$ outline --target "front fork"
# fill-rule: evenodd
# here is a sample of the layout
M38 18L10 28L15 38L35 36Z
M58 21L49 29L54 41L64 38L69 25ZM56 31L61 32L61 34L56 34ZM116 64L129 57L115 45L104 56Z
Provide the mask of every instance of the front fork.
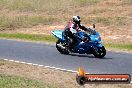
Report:
M95 51L93 52L98 52L98 49L104 46L103 45L102 43L98 43L95 45L91 45L91 49Z

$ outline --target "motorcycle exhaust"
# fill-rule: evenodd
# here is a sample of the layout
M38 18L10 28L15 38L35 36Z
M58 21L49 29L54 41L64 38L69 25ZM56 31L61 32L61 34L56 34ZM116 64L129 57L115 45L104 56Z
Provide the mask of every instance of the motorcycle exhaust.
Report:
M65 47L60 44L57 44L57 46L63 49L65 49Z

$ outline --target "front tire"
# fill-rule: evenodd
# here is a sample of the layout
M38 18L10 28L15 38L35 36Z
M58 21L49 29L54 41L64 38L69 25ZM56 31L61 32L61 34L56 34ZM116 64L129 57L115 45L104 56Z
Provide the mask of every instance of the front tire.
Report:
M69 54L69 51L68 50L60 40L57 40L56 45L57 50L62 54L67 54L65 55ZM58 45L58 44L62 45L62 46L66 48L64 49L59 46Z
M98 47L98 51L93 47L92 46L93 51L93 55L97 58L103 58L106 54L106 50L104 46L99 48Z

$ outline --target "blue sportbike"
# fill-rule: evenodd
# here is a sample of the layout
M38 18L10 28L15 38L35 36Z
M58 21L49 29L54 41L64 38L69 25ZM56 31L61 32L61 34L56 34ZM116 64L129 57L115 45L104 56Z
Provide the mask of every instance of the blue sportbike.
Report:
M89 28L87 28L87 31L83 32L84 31L80 31L76 34L81 38L88 38L88 41L82 41L79 39L77 39L77 41L74 46L72 51L69 51L69 50L66 45L67 43L67 41L64 36L63 31L64 30L56 30L52 31L52 34L57 38L58 38L57 42L56 43L56 47L58 51L62 54L78 53L81 54L92 54L97 58L103 58L106 54L106 50L104 46L101 42L101 38L98 32L94 30L94 27L93 29Z

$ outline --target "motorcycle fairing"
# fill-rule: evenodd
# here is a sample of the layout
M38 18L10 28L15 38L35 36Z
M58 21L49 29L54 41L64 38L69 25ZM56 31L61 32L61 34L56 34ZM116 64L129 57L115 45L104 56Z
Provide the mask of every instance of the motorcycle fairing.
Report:
M53 31L52 32L52 33L54 36L62 41L64 41L65 40L63 34L63 30L55 30Z

